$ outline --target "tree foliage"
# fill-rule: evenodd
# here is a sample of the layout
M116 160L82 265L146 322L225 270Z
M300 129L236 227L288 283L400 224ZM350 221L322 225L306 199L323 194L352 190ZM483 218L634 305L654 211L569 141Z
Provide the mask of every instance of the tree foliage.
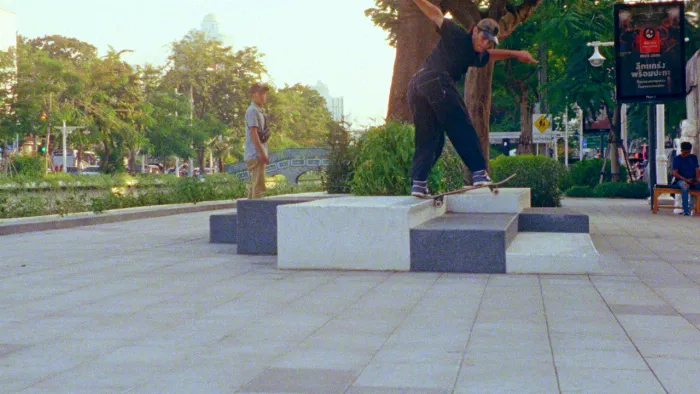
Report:
M261 55L256 48L246 48L236 51L218 41L209 39L201 32L191 31L181 39L173 42L167 64L135 66L123 60L122 55L130 51L110 48L106 55L100 57L95 46L74 38L52 35L35 38L18 37L18 46L9 52L0 52L0 142L6 143L19 135L22 140L32 135L40 143L49 145L49 152L57 146L60 133L57 127L65 123L83 128L68 136L69 148L78 149L80 156L84 150L96 150L102 159L100 164L105 172L134 170L136 157L144 153L161 162L169 157L196 158L200 167L204 165L206 153L211 152L219 161L221 171L224 162L242 158L243 141L245 137L245 112L250 104L249 87L268 74ZM326 144L330 117L324 101L317 92L307 86L296 85L271 90L269 112L276 132L271 143L272 149L294 146L322 146Z

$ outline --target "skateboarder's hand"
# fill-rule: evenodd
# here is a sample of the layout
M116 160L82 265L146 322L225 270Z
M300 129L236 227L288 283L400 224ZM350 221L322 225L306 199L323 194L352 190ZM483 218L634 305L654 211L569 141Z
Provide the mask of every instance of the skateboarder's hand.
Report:
M268 155L262 155L260 158L261 162L262 162L267 165L268 164L270 163L270 160Z
M520 51L520 52L517 57L517 58L520 62L533 64L538 63L531 55L528 51Z

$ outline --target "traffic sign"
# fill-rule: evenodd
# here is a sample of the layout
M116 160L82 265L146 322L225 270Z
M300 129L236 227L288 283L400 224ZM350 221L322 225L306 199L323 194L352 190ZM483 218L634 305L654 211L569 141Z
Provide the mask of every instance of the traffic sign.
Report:
M533 114L533 132L538 131L541 133L552 132L552 114Z

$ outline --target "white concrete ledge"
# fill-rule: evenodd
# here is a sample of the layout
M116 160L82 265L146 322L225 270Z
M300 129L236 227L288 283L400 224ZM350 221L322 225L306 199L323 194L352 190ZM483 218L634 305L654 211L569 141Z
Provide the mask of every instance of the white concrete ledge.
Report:
M579 233L550 233L531 232L518 234L506 252L506 273L511 274L594 274L603 272L600 262L600 255L595 247L589 234Z
M290 205L279 206L277 212L278 234L278 267L282 269L322 269L410 271L410 229L445 213L445 207L439 208L432 207L432 200L423 200L412 197L343 197Z
M467 192L463 194L451 195L446 197L447 211L455 213L519 213L524 209L531 207L531 193L529 188L501 188L498 195L493 195L488 188L484 188Z

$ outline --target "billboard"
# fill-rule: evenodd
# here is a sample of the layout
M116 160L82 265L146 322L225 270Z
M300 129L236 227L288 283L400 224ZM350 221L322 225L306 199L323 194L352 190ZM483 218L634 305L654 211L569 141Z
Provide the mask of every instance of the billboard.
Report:
M657 103L685 98L685 23L683 2L660 3L616 4L614 8L617 99L621 102L644 102Z

